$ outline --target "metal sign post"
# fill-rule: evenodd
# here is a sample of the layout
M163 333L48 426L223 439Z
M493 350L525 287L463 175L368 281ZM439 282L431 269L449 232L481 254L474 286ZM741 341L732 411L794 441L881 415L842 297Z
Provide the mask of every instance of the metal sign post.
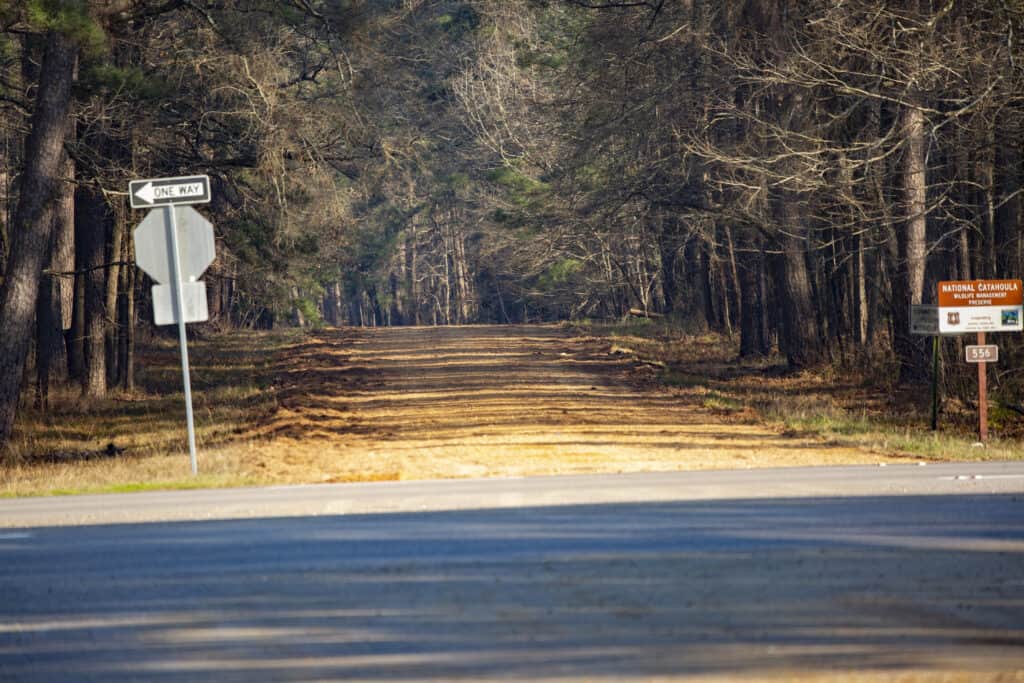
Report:
M193 177L133 181L130 186L133 207L160 206L150 212L133 233L136 249L136 264L158 283L153 288L154 319L157 325L177 323L178 327L191 470L193 475L198 473L196 443L186 328L186 323L207 320L208 316L204 283L195 281L215 258L213 226L190 206L175 205L209 202L209 180L204 176Z
M178 239L178 232L174 206L168 205L163 209L169 229L170 259L172 270L172 295L178 326L186 415L191 468L194 477L197 473L197 460L193 409L190 382L190 374L185 317L185 311L181 285L182 281Z
M987 394L987 362L978 362L979 422L979 439L981 443L987 442L988 436L988 417ZM985 346L986 332L977 332L977 342L979 346Z
M931 385L932 397L932 406L931 427L932 431L937 431L938 427L939 398L938 387L938 380L940 369L940 350L939 311L937 305L929 304L912 304L910 308L910 331L912 335L932 336L932 381Z

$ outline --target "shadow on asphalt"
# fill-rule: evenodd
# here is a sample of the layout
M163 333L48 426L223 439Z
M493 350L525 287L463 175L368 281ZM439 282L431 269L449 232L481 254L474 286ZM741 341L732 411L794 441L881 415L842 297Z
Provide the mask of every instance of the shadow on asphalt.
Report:
M1020 496L971 496L707 501L34 529L24 533L0 533L0 680L208 681L568 679L586 680L709 675L753 678L848 671L894 674L911 670L1015 671L1024 663L1024 507Z

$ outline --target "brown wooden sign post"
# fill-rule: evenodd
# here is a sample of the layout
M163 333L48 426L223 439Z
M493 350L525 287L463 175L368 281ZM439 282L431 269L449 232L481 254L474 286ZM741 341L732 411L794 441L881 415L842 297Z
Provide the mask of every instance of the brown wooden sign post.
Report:
M983 443L987 442L988 436L987 384L987 361L977 362L978 368L979 415L979 440ZM977 343L980 347L985 345L986 337L986 332L977 332Z
M1024 292L1021 280L975 280L971 281L943 281L938 284L939 328L940 333L964 333L975 332L977 336L977 347L968 347L966 361L978 364L979 410L979 438L982 443L988 440L987 413L987 364L998 359L998 350L985 344L986 332L1019 332L1023 330L1022 317L1024 310Z

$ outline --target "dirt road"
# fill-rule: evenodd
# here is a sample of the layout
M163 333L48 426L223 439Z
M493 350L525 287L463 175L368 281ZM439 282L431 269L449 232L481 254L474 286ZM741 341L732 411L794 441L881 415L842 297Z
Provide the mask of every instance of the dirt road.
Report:
M784 436L765 426L718 415L686 398L647 384L639 387L635 361L613 351L607 341L579 336L560 326L465 326L451 327L324 330L288 354L281 367L280 410L255 433L273 439L274 448L256 450L255 471L276 480L359 481L491 476L518 476L594 472L628 472L883 462L885 457L850 448L832 447L813 440Z

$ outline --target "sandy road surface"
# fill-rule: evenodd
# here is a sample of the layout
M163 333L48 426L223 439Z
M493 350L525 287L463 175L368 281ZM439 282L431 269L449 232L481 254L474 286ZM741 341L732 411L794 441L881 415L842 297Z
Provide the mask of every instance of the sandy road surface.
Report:
M814 440L783 436L762 425L737 423L669 393L636 385L633 361L610 352L607 341L573 336L569 330L555 326L463 326L322 331L289 354L282 371L281 408L257 433L274 437L274 456L257 454L256 468L280 480L343 481L681 470L831 464L878 463L886 458L852 448L830 447Z

